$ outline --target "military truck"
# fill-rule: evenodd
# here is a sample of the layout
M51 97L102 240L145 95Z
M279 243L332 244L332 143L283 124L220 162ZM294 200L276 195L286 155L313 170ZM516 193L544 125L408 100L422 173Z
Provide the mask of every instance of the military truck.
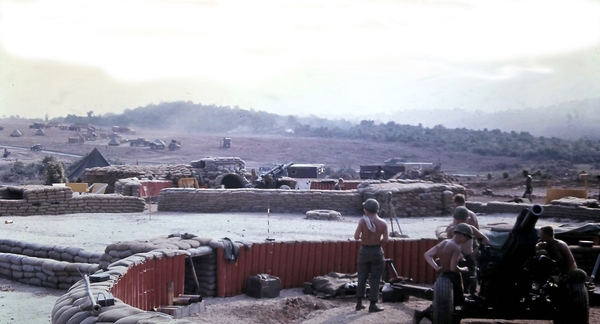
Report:
M179 150L181 147L181 142L177 140L171 140L168 147L170 151Z
M146 147L150 145L151 143L151 142L141 137L138 138L133 140L130 140L129 142L131 147L135 147L142 146Z
M149 145L151 150L161 150L166 148L167 146L165 142L161 140L157 139L155 141L150 143Z

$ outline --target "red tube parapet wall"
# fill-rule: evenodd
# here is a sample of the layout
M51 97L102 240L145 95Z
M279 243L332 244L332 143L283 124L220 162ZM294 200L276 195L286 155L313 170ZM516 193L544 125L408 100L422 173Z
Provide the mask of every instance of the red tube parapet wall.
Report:
M353 273L357 272L357 257L361 242L352 240L339 242L325 240L321 241L265 242L252 244L249 250L241 247L239 251L237 263L231 263L223 258L223 249L217 249L217 297L228 297L243 294L245 290L246 279L250 276L260 274L269 274L280 278L282 289L302 287L304 282L311 282L314 277L326 274L330 272ZM399 276L412 278L415 283L433 284L435 278L435 272L426 262L423 255L427 250L437 244L438 240L432 239L392 239L383 246L385 258L391 258Z
M173 282L174 292L174 297L184 293L185 263L186 255L178 255L171 257L166 257L155 259L149 259L142 263L132 266L115 284L110 290L113 295L125 303L137 308L148 311L163 305L168 305L167 282Z

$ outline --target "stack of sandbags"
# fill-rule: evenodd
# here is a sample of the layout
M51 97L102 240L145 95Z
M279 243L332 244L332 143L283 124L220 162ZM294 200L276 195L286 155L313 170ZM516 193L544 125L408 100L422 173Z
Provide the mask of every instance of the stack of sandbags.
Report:
M106 195L86 195L76 196L72 199L62 203L63 208L65 209L66 213L126 213L143 212L145 207L145 203L143 199L139 197L127 197L115 194L110 194Z
M23 195L23 199L29 203L44 202L54 202L63 201L71 198L73 194L71 188L67 187L63 187L43 186L33 186L21 187Z
M212 157L208 158L204 158L200 160L194 161L190 163L192 167L202 169L205 171L222 171L224 168L235 167L239 169L245 169L246 164L243 160L237 157Z
M108 274L108 279L100 282L89 282L89 291L85 280L80 280L71 286L65 295L58 298L51 313L51 322L56 324L77 323L157 323L188 324L193 323L184 319L176 319L164 313L155 311L146 311L132 306L113 296L110 291L129 270L133 266L145 260L176 256L178 252L172 253L158 250L150 253L140 254L118 262L109 266L102 274ZM107 305L102 305L101 299L112 301ZM94 301L89 298L90 291ZM138 288L131 286L132 291Z
M207 246L211 239L203 238L191 234L185 233L183 234L172 234L168 236L162 236L154 238L119 242L110 244L105 248L105 252L100 258L100 265L104 267L112 263L138 253L144 253L159 249L182 250L190 250L198 248L202 246Z
M150 166L132 165L118 165L103 167L87 168L82 175L82 181L89 183L107 183L108 185L106 193L111 193L115 192L115 184L119 179L132 178L156 180L160 179L190 177L191 175L190 165L154 165Z
M7 239L0 239L0 252L5 253L17 254L32 257L52 259L58 261L63 261L85 263L98 264L102 255L102 253L88 251L81 248L49 245L44 245Z
M589 247L577 246L568 246L571 251L577 264L577 267L581 269L589 275L587 276L591 275L597 259L600 252L600 246L594 246Z
M353 190L296 190L262 189L247 188L230 190L226 189L206 189L166 188L159 193L158 202L158 211L196 212L205 213L231 212L266 212L269 207L271 212L284 213L303 213L315 209L332 209L344 214L357 214L361 209L362 200L360 192Z
M209 254L191 258L196 274L196 279L195 277L190 263L186 261L184 292L186 294L198 294L207 297L212 297L216 296L216 284L217 280L216 267L216 253ZM195 282L197 278L198 283Z
M98 264L76 263L64 262L21 255L6 253L0 253L0 274L2 277L9 278L28 285L43 286L58 289L68 289L72 285L82 279L82 273L94 273L99 269Z
M140 190L141 184L138 178L127 178L125 179L120 179L115 182L115 193L125 196L129 196L140 197Z

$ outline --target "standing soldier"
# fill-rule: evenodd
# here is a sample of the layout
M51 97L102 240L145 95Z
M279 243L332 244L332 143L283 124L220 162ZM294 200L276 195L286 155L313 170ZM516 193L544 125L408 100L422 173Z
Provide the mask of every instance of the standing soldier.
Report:
M531 203L532 201L532 197L531 199L533 189L532 184L532 176L527 172L529 171L525 170L523 171L523 175L526 179L526 189L522 197L523 198L528 198Z
M356 310L359 311L365 308L362 303L362 300L365 296L367 278L370 274L369 284L370 289L369 296L370 305L369 312L379 312L385 310L377 305L379 298L379 286L384 266L384 255L381 244L388 242L388 230L386 222L377 215L379 208L379 204L377 200L370 198L363 203L364 216L360 219L354 235L355 240L361 240L361 246L358 257L358 285L356 294L357 298Z

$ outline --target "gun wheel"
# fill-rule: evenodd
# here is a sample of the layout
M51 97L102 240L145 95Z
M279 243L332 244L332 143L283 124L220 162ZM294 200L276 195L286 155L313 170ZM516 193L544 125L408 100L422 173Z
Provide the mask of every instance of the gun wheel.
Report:
M434 284L434 289L432 307L432 324L453 324L454 308L453 285L450 279L446 277L440 276Z
M561 305L561 310L558 315L558 318L554 319L553 324L562 324L566 323L571 324L589 324L589 295L585 283L576 282L578 283L567 283L566 288L567 295L564 301L564 305Z

